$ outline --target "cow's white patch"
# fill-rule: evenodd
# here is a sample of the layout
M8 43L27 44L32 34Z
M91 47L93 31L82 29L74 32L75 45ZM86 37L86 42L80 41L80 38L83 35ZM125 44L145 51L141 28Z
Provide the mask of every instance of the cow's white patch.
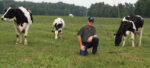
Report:
M144 20L143 17L139 16L141 15L137 15L135 16L139 17L143 20Z
M58 31L55 31L55 39L58 39Z
M130 21L126 19L126 18L125 16L122 21Z
M126 35L129 35L131 32L132 31L126 31Z
M133 24L133 29L136 30L136 27L133 21L129 21Z
M125 16L122 21L127 21L132 23L133 25L133 29L137 30L136 29L134 22L130 20L127 20Z
M136 32L139 32L144 28L138 28L138 31Z
M24 29L27 29L25 28L29 25L27 23L23 23L22 26L20 24L18 27L21 33Z
M23 12L27 19L29 24L30 24L31 26L32 22L29 11L25 9L25 8L21 6L21 7L18 8Z
M8 18L3 18L4 21L8 20L6 21L12 21L16 20L16 17L10 19Z

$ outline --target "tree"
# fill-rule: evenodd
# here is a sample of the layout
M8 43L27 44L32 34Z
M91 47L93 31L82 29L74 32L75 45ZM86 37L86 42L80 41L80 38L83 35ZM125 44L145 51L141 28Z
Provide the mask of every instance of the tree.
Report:
M145 17L150 17L150 9L149 8L150 4L150 0L138 0L135 5L135 12L134 10L135 14L141 15Z
M3 7L3 3L4 2L0 1L0 14L4 13L3 12L4 6Z

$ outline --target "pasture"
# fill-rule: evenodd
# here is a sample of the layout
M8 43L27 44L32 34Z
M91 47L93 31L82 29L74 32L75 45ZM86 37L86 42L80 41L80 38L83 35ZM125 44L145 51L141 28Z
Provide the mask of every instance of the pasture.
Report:
M61 17L65 20L66 25L61 36L63 36L57 40L54 39L54 33L51 32L52 28L52 23L55 18L57 18L57 16L33 16L34 20L34 22L30 28L29 30L28 37L28 45L26 46L22 44L15 45L16 37L16 33L12 22L6 21L5 22L0 20L0 68L149 68L150 66L150 51L150 30L149 32L150 26L150 20L149 18L145 18L143 34L142 45L141 47L135 46L134 49L131 45L130 37L128 38L127 39L125 47L120 46L115 48L114 43L114 34L118 29L119 25L120 27L120 22L122 18L101 18L95 17L95 23L94 25L97 29L97 31L100 41L97 54L95 55L91 54L91 49L88 49L88 55L86 56L80 56L79 53L79 48L80 50L79 44L77 40L77 32L80 28L82 26L87 23L87 17L75 17L73 18L65 16L58 16Z

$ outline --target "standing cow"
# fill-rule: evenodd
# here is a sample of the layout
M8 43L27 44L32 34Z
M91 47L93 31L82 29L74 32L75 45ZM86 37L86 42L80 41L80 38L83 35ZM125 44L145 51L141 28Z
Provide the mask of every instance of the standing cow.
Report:
M134 47L134 39L136 39L136 45L137 43L137 35L139 34L140 35L139 42L139 46L141 46L141 41L142 37L143 27L144 21L142 17L138 15L134 16L128 16L124 17L122 21L121 20L121 24L117 33L115 37L115 46L119 46L120 43L122 39L122 35L123 37L123 42L122 46L126 45L125 44L126 36L130 34L131 34L132 43L132 47Z
M70 13L69 16L73 18L74 16L74 15Z
M55 39L58 39L59 34L62 33L62 29L64 28L65 24L64 20L61 18L56 18L54 21L52 26L53 28L52 32L56 33L55 34Z
M32 25L33 20L32 16L31 11L30 11L25 8L21 6L21 7L16 8L18 9L14 9L10 7L6 9L5 8L4 15L0 18L5 21L6 20L14 21L14 24L13 22L17 35L16 45L17 44L22 43L22 32L24 35L24 45L27 45L27 36L29 27ZM20 36L20 40L19 38Z

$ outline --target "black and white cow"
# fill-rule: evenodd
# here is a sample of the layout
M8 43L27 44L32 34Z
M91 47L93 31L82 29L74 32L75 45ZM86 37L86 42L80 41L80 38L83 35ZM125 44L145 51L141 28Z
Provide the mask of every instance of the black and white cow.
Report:
M61 18L56 18L54 21L52 26L53 28L52 32L56 33L55 34L55 39L58 39L59 34L62 33L62 29L64 28L65 24L64 20Z
M144 20L143 19L140 15L136 15L134 16L128 16L124 17L122 21L121 20L121 24L117 33L115 37L115 46L119 46L120 43L122 39L122 35L123 37L123 42L122 46L126 45L125 44L126 38L127 35L131 34L132 43L132 47L134 47L134 38L136 41L136 46L137 44L137 35L139 34L140 35L139 40L139 46L141 46L141 42L143 29Z
M74 16L74 15L70 13L69 16L73 18Z
M29 27L32 25L33 20L32 16L31 11L28 10L22 6L20 7L19 7L16 9L14 9L10 7L6 9L5 8L4 15L0 18L5 21L5 20L14 21L14 25L17 35L16 45L17 44L22 43L22 34L24 34L24 45L27 45L27 36ZM20 36L20 40L19 38Z

